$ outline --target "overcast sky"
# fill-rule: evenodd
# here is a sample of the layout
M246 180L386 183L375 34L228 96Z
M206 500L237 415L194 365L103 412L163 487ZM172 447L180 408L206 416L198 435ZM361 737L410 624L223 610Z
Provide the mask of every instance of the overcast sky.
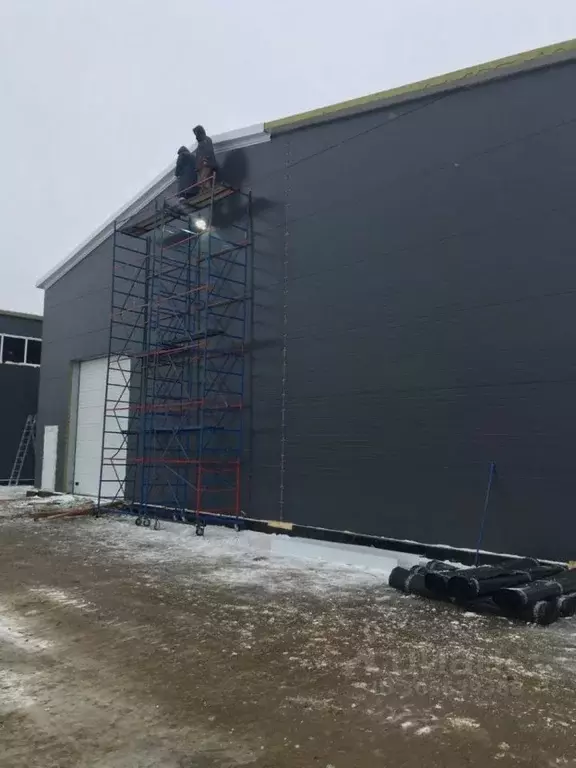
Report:
M0 0L0 218L1 234L0 309L41 312L43 296L34 283L174 159L177 146L192 141L191 127L200 121L214 134L384 89L528 49L576 37L576 0L351 0L339 3L329 0Z

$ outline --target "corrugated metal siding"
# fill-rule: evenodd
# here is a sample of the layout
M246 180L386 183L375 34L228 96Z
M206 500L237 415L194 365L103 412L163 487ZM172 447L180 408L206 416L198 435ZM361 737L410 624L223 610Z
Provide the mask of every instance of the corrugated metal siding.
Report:
M59 444L57 468L57 488L63 490L65 486L66 449L68 438L68 422L70 406L72 361L100 357L108 354L108 346L110 315L110 296L112 273L112 244L110 239L93 251L90 255L53 285L45 294L43 355L41 371L37 451L38 459L36 473L38 483L40 478L43 429L45 425L59 425Z
M14 314L5 314L0 311L0 334L11 334L19 336L26 336L36 338L42 338L42 320L29 317L20 317Z
M371 114L296 132L281 138L296 164L288 170L288 392L285 518L301 523L463 546L475 546L490 460L496 461L498 470L484 547L501 551L534 552L542 556L575 557L571 539L576 530L571 508L576 487L572 455L575 366L571 351L576 341L576 271L573 254L571 174L576 158L576 109L568 96L576 81L575 65L567 65L449 95L415 111ZM255 513L268 517L278 508L278 491L269 457L279 454L278 384L271 381L273 367L280 376L278 344L274 366L271 350L254 384L261 411L266 414L260 456L255 455ZM259 486L258 471L263 464L266 481Z
M31 367L0 364L0 480L7 480L10 475L27 415L36 413L38 400L39 369ZM34 477L34 456L31 449L22 468L21 478L29 480Z

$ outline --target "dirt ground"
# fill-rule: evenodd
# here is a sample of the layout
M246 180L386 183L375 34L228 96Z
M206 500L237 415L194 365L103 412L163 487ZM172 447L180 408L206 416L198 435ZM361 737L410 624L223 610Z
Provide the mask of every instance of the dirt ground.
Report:
M507 766L576 766L576 622L567 619L550 628L529 627L494 618L482 618L392 592L378 572L272 556L266 535L209 528L204 539L196 538L191 527L168 525L157 533L116 518L33 522L9 502L0 504L0 767L5 768L221 768L237 766L264 768L336 768Z

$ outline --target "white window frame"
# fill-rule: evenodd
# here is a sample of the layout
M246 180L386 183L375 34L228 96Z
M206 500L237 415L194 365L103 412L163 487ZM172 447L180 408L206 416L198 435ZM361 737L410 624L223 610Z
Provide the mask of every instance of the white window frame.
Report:
M42 339L34 337L23 337L26 339L25 348L25 361L24 365L35 368L40 367L41 363L37 364L31 363L26 362L28 354L28 343L31 341L38 341L42 346Z
M37 341L42 343L42 339L37 337L30 337L7 333L0 333L0 365L10 365L39 368L41 364L35 364L26 362L28 349L28 341ZM24 348L24 362L3 361L3 356L4 338L6 337L19 339L23 339L25 343Z

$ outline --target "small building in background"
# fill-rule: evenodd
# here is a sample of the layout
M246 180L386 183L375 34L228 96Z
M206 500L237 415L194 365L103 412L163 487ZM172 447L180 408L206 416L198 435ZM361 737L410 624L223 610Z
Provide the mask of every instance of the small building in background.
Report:
M0 310L0 485L8 484L27 417L36 414L39 388L42 335L42 316ZM21 470L20 483L33 485L35 468L34 455L34 447L32 442Z

